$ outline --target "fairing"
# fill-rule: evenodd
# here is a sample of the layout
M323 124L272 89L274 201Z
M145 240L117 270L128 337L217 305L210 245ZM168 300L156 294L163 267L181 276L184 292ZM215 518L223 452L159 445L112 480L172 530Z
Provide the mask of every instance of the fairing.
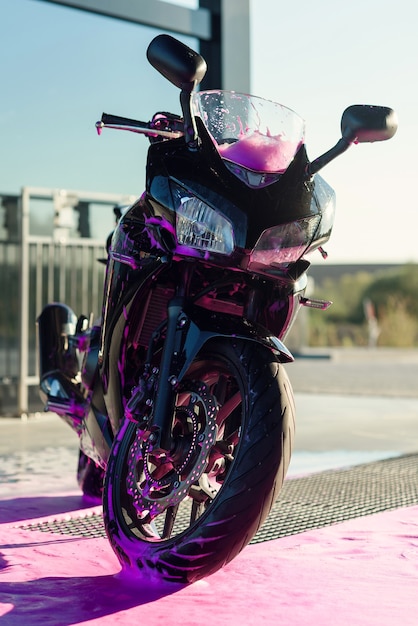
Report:
M312 195L315 184L313 180L304 182L306 166L308 162L304 146L302 145L284 174L270 184L262 187L249 187L227 167L214 144L200 118L196 118L202 147L196 152L190 151L182 139L153 144L149 149L147 173L147 197L155 214L168 219L174 224L174 205L171 190L172 182L177 183L213 207L233 223L236 245L241 248L252 249L260 235L265 229L311 215L313 210L318 214L318 208L311 206Z

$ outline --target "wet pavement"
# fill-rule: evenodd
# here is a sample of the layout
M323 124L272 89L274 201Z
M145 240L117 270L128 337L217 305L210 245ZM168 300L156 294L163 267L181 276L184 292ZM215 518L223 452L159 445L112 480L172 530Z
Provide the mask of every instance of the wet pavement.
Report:
M276 522L281 538L261 537L259 542L247 547L232 563L205 580L185 588L155 586L123 576L115 556L103 533L101 507L83 503L75 479L78 450L76 435L54 414L37 414L25 419L0 417L0 622L6 626L68 626L78 624L129 626L134 623L154 624L169 620L173 626L220 622L243 626L273 625L283 621L299 626L312 622L326 626L388 626L398 622L406 626L416 625L417 549L416 463L418 448L418 352L359 352L310 353L288 366L297 405L297 429L295 447L289 474L296 480L286 481L277 506L279 519L272 512L261 532L270 532ZM88 534L77 534L72 527L88 526ZM62 526L71 525L71 534L62 534ZM99 526L99 535L92 534L92 527Z
M289 476L363 463L418 451L418 350L349 350L310 351L286 367L294 388L297 412L297 430L293 456L289 472ZM68 425L54 414L37 414L24 419L0 417L0 498L34 493L38 490L54 492L77 488L75 477L78 451L77 438Z

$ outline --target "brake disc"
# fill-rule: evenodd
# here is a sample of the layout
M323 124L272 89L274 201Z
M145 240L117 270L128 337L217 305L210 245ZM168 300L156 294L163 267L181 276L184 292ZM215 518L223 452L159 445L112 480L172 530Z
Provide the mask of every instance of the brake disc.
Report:
M187 431L187 440L183 437L179 443L182 443L181 453L176 460L167 462L169 471L160 478L154 477L154 472L161 470L161 459L157 460L152 456L152 447L149 441L142 440L140 436L136 437L129 451L128 460L127 490L138 513L138 517L145 520L149 516L153 518L162 513L169 507L174 507L186 497L191 486L199 481L207 465L209 452L216 441L217 430L216 419L218 408L216 400L205 384L199 381L190 384L181 392L190 394L187 403L176 407L176 423L185 426L183 433Z

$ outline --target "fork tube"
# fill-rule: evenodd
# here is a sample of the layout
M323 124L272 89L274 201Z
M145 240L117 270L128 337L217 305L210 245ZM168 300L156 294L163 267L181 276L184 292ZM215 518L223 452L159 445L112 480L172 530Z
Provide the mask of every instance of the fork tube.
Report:
M168 303L167 310L167 328L166 337L163 348L160 369L157 392L154 407L154 413L152 422L155 441L152 441L152 447L155 453L159 448L162 452L169 452L172 447L172 424L173 420L174 404L176 393L170 381L172 361L173 354L176 346L176 335L178 328L178 323L179 317L183 310L185 298L188 290L193 270L192 264L185 264L182 269L176 296Z
M175 297L169 303L167 309L168 316L167 323L167 332L164 344L158 382L158 388L155 400L153 420L152 421L155 439L152 443L153 450L161 448L164 451L170 451L172 444L171 432L175 393L169 380L171 372L171 366L172 356L174 351L178 319L183 309L184 297Z

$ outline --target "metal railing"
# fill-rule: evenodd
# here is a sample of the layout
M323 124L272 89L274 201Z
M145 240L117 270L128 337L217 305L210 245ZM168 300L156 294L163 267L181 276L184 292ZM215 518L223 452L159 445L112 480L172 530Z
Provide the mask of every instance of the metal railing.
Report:
M54 220L67 201L67 207L73 208L82 202L84 209L88 210L89 203L103 205L110 232L114 223L113 206L131 203L132 197L119 195L34 188L24 188L18 202L18 236L11 240L0 240L0 388L8 389L10 400L6 403L0 402L0 415L6 413L3 404L7 404L7 414L21 415L30 412L29 390L39 384L37 356L36 320L45 305L50 302L59 301L68 304L77 315L92 315L96 318L100 317L105 265L98 261L106 257L105 238L99 240L87 237L74 237L70 230L57 226L59 219L52 229L52 236L36 235L31 233L31 206L33 201L45 200L53 204Z

